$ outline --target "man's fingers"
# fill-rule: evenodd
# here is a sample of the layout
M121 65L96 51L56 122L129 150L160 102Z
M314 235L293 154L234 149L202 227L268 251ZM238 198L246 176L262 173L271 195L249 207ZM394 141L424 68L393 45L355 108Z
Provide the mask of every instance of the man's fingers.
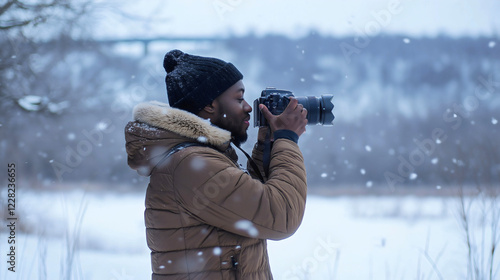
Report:
M307 109L304 108L303 107L301 112L304 117L308 116L307 115Z
M259 108L266 119L268 120L273 116L272 114L267 107L263 104L259 104Z
M290 97L290 101L286 109L285 110L285 111L290 110L288 111L292 111L296 109L298 105L298 100L292 97Z

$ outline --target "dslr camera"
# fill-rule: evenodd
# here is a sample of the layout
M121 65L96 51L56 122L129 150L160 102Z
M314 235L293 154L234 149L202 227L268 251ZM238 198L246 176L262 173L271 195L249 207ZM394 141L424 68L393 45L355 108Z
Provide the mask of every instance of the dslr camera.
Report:
M286 90L282 90L269 87L262 91L261 96L254 101L254 127L264 127L269 125L265 118L258 108L259 104L264 104L270 111L274 115L279 115L284 111L290 101L289 97L294 97L293 92ZM334 118L332 111L334 107L332 101L333 95L322 95L318 97L314 96L295 97L298 101L307 111L307 115L308 125L332 125Z

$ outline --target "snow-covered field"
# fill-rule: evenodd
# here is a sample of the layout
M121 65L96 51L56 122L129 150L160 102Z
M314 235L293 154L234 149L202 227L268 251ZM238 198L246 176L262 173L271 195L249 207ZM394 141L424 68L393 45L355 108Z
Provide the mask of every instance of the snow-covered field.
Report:
M467 249L458 218L458 199L449 197L379 196L346 196L327 198L310 194L303 224L294 236L285 240L269 242L269 253L275 279L465 279L467 260ZM49 192L19 191L16 198L18 225L16 236L16 273L9 272L6 256L8 234L3 228L0 237L0 279L70 279L65 273L71 270L74 279L129 279L150 279L149 251L146 246L143 218L143 194L126 192L121 194L94 191L86 192L80 190L68 192ZM75 240L80 240L78 249L71 249Z

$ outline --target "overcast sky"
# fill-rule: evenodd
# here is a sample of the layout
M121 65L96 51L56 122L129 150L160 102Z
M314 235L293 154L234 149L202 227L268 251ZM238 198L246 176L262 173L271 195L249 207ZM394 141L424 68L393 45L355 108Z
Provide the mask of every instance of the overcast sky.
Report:
M315 30L322 34L335 35L350 35L362 33L369 35L377 35L382 33L397 34L408 36L434 36L440 34L446 34L454 36L498 36L500 29L500 0L398 0L351 0L347 1L329 0L292 1L288 0L198 0L167 1L163 0L136 1L128 0L95 0L109 8L102 10L95 22L96 36L101 37L204 36L218 36L243 35L251 33L259 35L268 34L281 34L299 37L305 35L311 30Z

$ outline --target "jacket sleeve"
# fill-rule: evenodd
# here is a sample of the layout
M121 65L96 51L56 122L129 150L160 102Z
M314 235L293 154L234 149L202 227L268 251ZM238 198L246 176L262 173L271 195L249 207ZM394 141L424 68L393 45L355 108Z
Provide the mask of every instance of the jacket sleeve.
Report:
M255 170L251 164L249 160L247 164L247 169L252 177L258 179L259 177L257 173L258 171L265 180L267 180L266 175L264 170L264 166L263 162L265 145L264 143L257 142L254 147L252 153L252 158L254 162L257 166L259 170ZM282 139L280 138L291 140L296 143L298 143L299 136L295 132L288 130L279 130L274 133L274 139ZM270 145L274 144L271 141Z
M179 202L185 210L198 219L203 222L230 232L249 237L263 239L283 239L289 237L298 229L304 215L307 189L306 174L302 155L297 144L292 141L284 139L277 139L274 144L271 153L270 172L268 180L263 184L238 168L226 157L222 154L209 148L203 148L184 156L175 170L173 180Z

